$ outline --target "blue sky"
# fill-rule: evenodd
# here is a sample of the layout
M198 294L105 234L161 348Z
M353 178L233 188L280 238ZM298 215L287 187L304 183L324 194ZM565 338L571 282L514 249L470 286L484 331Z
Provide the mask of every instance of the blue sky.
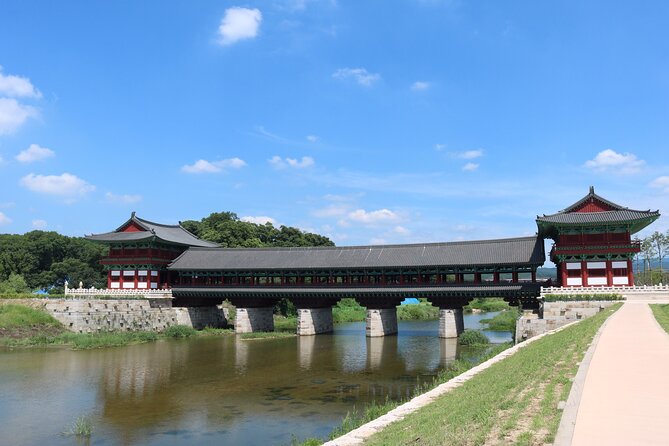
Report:
M669 2L402 1L284 0L249 2L63 2L3 1L0 15L0 232L21 233L37 228L75 235L112 230L136 210L141 217L165 223L201 218L217 211L232 211L251 221L271 221L327 235L340 245L465 240L529 235L536 231L535 215L556 212L585 195L590 185L608 199L633 208L669 210ZM665 216L645 231L669 229Z

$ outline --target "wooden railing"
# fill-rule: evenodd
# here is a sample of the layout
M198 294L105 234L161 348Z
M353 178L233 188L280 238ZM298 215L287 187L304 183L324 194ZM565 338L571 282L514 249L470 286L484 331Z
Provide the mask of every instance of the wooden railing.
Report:
M541 288L542 295L547 294L609 294L616 293L614 294L649 293L669 293L669 285L658 285L650 286L644 285L642 286L607 286L585 287L554 287L550 286Z

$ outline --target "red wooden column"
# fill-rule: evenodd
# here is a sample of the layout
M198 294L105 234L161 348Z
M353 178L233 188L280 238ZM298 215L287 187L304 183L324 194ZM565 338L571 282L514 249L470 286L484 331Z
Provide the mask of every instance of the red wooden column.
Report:
M134 288L137 289L138 287L138 271L136 270L134 270Z
M536 282L536 271L537 270L533 269L531 274L531 278L532 282Z
M519 275L517 271L513 271L512 274L512 282L514 283L518 283L518 281Z
M606 268L607 286L612 286L613 284L613 277L612 264L611 260L606 260Z
M111 270L108 271L107 284L107 288L110 289L111 287Z
M493 274L493 280L495 283L499 283L500 281L500 273L497 271L496 270Z
M583 260L585 261L581 261L581 268L582 286L588 286L588 278L587 261Z
M568 272L566 267L566 263L562 262L559 264L561 279L561 286L564 287L568 286Z
M627 262L628 283L629 287L634 285L634 277L632 261L631 259L628 259Z

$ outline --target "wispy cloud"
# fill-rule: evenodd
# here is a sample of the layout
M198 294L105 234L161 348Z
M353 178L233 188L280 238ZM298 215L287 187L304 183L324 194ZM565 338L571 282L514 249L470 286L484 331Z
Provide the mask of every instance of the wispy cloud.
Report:
M4 135L13 133L20 127L30 118L35 118L39 116L39 112L37 108L19 103L15 98L4 98L0 97L0 135Z
M255 38L258 34L260 25L262 21L262 14L260 10L256 9L251 9L240 7L233 7L226 10L218 30L219 38L219 43L224 46L228 46L242 40Z
M125 194L119 195L109 192L105 193L105 198L107 202L119 204L131 204L136 203L142 200L142 196L137 194Z
M438 143L434 145L434 149L437 151L443 151L447 146L446 144Z
M475 159L483 156L485 152L481 149L476 149L478 150L471 150L460 152L455 152L451 153L452 156L459 159Z
M267 223L271 223L272 225L276 225L276 220L273 218L266 216L244 216L239 220L246 222L252 223L260 225L264 225Z
M245 161L236 157L235 158L225 159L211 162L206 160L201 159L190 165L186 165L182 166L181 170L186 173L192 174L215 173L223 172L223 171L231 169L239 169L247 165Z
M650 185L651 187L659 189L664 193L668 193L669 195L669 176L660 176L651 182Z
M315 164L315 160L309 156L303 156L300 160L292 158L282 158L277 155L268 160L269 164L273 166L276 169L284 169L289 167L292 168L301 169L313 166Z
M14 75L6 75L2 73L4 67L0 66L0 95L12 97L18 97L39 98L43 95L34 87L29 79L25 77Z
M22 186L34 192L49 195L61 196L72 199L78 197L82 197L95 190L95 186L76 176L68 173L64 173L60 175L37 175L32 173L21 178L20 183Z
M375 73L370 73L364 68L341 68L331 75L333 78L343 80L353 79L357 83L362 86L369 87L382 78L379 74Z
M29 163L42 160L53 157L55 156L55 152L50 149L42 147L36 144L31 144L28 148L22 151L16 156L16 160L23 163Z
M315 135L308 135L307 137L306 135L306 140L312 143L315 143L319 141L319 137Z
M38 230L43 230L47 228L48 224L46 220L38 219L34 220L32 220L32 228Z
M471 162L467 163L462 167L462 169L463 171L470 172L477 170L479 166L479 164Z
M2 212L0 212L0 225L4 225L9 224L12 222L12 219L7 216Z
M410 90L416 92L424 91L428 90L431 86L432 85L428 82L424 81L416 81L410 86Z
M398 221L400 218L398 214L386 208L372 211L367 211L363 209L357 209L347 214L347 216L350 221L368 224L374 224Z
M607 149L600 152L591 160L586 161L585 166L586 167L596 172L601 173L606 172L620 174L634 174L640 172L645 164L644 160L638 159L636 155L629 153L621 154L611 149Z

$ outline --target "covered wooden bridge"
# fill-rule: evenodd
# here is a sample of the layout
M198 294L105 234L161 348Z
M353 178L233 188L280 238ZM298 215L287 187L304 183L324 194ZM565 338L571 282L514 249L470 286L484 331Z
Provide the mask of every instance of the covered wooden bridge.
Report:
M340 298L354 298L367 309L367 336L381 336L397 332L396 306L407 297L425 298L440 309L440 337L456 337L463 329L462 307L475 297L502 297L510 303L528 308L537 307L541 284L536 279L536 271L545 261L543 239L534 236L530 237L477 241L376 246L297 248L226 249L222 248L191 247L168 266L176 306L209 306L227 299L237 307L236 331L241 332L273 330L272 308L280 298L288 298L298 309L298 335L314 334L332 331L332 307Z

